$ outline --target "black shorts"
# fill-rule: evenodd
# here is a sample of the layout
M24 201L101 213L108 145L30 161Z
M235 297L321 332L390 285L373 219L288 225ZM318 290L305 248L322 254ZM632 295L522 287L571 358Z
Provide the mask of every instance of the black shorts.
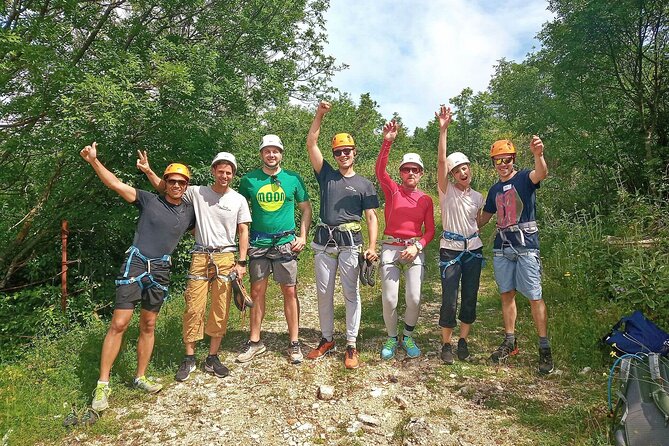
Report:
M158 313L166 297L166 292L153 284L147 274L140 281L128 284L116 285L116 296L115 309L134 309L137 303L141 301L141 308L153 312ZM151 271L150 273L155 281L165 287L169 285L170 269L170 263L159 260L151 261ZM125 272L127 260L122 264L117 280L122 280L140 276L140 275L148 270L143 260L133 256L127 276L123 277Z

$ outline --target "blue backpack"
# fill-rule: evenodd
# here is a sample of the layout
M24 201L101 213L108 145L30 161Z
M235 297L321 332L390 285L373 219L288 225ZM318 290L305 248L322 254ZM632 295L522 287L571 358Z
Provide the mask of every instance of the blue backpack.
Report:
M630 315L622 318L614 325L612 330L601 340L613 348L619 356L626 353L657 353L666 357L669 353L669 334L662 330L649 320L639 311L636 311Z

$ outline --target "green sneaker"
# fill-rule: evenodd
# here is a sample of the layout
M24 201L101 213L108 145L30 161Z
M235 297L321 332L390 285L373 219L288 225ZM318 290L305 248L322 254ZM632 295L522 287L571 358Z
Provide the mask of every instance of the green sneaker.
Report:
M154 382L145 376L140 376L142 377L135 378L133 382L133 388L143 390L148 393L155 393L159 392L162 388L162 384Z
M111 389L109 384L98 383L93 395L92 408L97 412L103 411L107 409L109 405L108 398L111 393Z

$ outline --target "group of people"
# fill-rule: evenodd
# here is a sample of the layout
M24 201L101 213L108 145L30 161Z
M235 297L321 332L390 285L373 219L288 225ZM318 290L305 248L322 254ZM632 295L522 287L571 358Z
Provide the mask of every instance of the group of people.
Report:
M233 153L219 152L210 164L214 183L208 186L190 185L191 173L187 166L173 162L160 177L150 167L147 152L139 151L136 165L147 177L160 196L123 183L98 160L96 142L80 151L104 184L140 210L132 247L128 248L116 282L116 301L112 319L102 347L99 378L91 407L98 412L107 409L110 392L109 375L136 305L141 304L135 387L153 394L163 387L144 375L154 346L154 332L157 315L168 293L170 256L184 233L191 230L195 239L184 298L183 335L185 354L174 379L185 382L196 368L195 346L206 334L210 337L209 353L202 365L205 371L221 378L230 374L217 355L227 328L232 280L250 274L251 301L249 338L236 360L245 363L266 351L261 335L269 276L273 276L282 291L289 341L287 356L293 365L304 361L299 335L300 306L297 291L297 255L305 248L313 213L305 184L299 174L281 168L285 147L277 135L264 135L258 148L262 166L242 176L237 192L230 187L239 166ZM313 361L336 351L334 335L334 299L337 271L345 305L346 333L345 368L356 369L360 362L357 344L361 316L360 269L364 263L379 262L383 315L388 336L380 351L381 359L390 360L401 347L410 359L422 354L412 335L418 321L426 260L424 250L435 236L433 199L418 188L425 167L418 153L405 153L399 166L400 183L393 180L387 170L389 154L400 127L393 120L385 124L375 172L385 198L385 230L379 239L376 210L380 205L374 184L354 171L357 147L350 133L337 133L332 139L333 166L318 147L321 124L332 105L324 101L319 104L307 136L307 153L319 186L320 209L312 241L321 340L305 357ZM515 335L516 289L528 298L539 337L539 372L546 374L554 370L546 325L546 308L542 297L538 234L535 218L536 190L548 173L541 139L534 135L530 145L535 164L533 171L514 168L516 149L510 140L496 141L489 155L500 179L484 197L471 188L472 175L469 159L462 152L447 153L447 132L452 116L451 109L442 105L436 115L439 122L438 187L443 231L440 238L440 272L443 292L439 321L442 334L441 360L447 364L470 358L467 340L472 323L476 320L476 304L483 259L479 229L497 214L497 230L493 250L493 266L501 297L505 339L489 358L497 363L518 352ZM397 315L400 277L404 275L406 307L403 328L400 336ZM452 334L460 319L458 346L452 347ZM362 235L364 217L367 229L367 246ZM296 224L296 209L300 213L299 228ZM208 296L211 302L205 319Z

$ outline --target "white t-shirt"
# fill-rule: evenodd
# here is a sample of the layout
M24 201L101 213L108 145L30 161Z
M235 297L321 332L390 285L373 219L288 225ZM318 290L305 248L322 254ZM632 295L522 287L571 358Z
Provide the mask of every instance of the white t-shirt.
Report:
M248 223L252 221L247 201L242 195L230 188L223 194L216 193L210 186L189 186L183 198L193 204L196 216L195 235L196 244L210 248L226 248L225 252L232 252L237 250L236 244L237 224Z
M470 188L462 191L456 187L452 183L448 185L445 195L439 189L439 198L443 230L459 234L467 238L478 231L478 226L476 220L479 210L483 207L484 203L482 194ZM463 241L445 240L442 235L440 242L440 248L461 251L466 247ZM468 247L470 251L484 246L479 236L468 241Z

